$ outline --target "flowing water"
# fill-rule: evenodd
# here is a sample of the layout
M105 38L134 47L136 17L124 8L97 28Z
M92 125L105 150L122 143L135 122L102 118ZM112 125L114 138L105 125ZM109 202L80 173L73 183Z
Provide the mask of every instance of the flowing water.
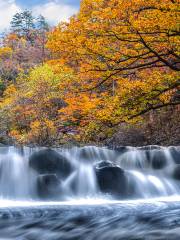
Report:
M180 151L179 147L169 147L167 148L155 146L136 148L131 147L111 149L90 146L81 148L76 147L61 149L55 149L68 163L71 167L69 173L63 177L57 174L45 174L33 168L30 164L29 157L43 149L37 148L30 148L0 147L0 240L11 239L23 240L28 239L41 240L63 240L67 239L78 240L104 240L108 239L113 240L125 239L139 240L144 239L151 240L155 239L168 240L180 240ZM39 194L39 186L37 183L38 179L44 177L53 178L51 187L55 188L55 195L53 200L49 192L45 199ZM55 176L57 177L58 184L53 185ZM117 175L116 168L121 176ZM113 174L109 175L110 170Z

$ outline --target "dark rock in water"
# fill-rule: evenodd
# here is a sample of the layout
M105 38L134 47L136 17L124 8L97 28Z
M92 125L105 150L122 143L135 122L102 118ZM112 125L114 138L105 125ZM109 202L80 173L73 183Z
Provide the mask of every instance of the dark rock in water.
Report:
M180 147L172 147L170 148L169 149L169 153L170 151L171 156L176 164L180 164Z
M60 181L57 176L56 174L42 174L44 175L39 175L37 179L37 188L38 196L43 199L52 199L60 197Z
M160 150L154 150L150 153L151 161L151 165L153 169L161 169L165 167L167 163L167 159L163 150L162 151Z
M179 164L177 165L176 165L173 171L173 174L172 175L174 179L179 180L180 180L180 164Z
M136 199L141 197L141 195L139 191L137 190L139 189L135 180L134 181L134 177L131 173L127 172L126 174L127 180L128 178L127 189L127 198L130 199Z
M124 146L119 146L107 145L108 149L109 149L113 150L121 154L122 152L122 154L130 150L130 147Z
M78 156L80 161L84 162L88 162L91 163L99 158L99 159L104 160L106 159L107 149L105 149L93 146L85 146L87 147L83 147L79 149L79 156Z
M65 177L69 175L71 171L71 166L67 159L66 158L55 151L50 149L44 149L46 150L41 150L32 154L30 157L29 162L30 167L37 171L38 173L43 174L52 173L56 173L58 176Z
M119 155L120 154L116 151L114 151L105 147L99 148L101 147L91 146L87 146L79 149L78 157L80 162L86 163L90 163L90 164L95 162L103 160L106 161L108 159L116 159Z
M145 145L147 146L137 147L137 150L160 150L163 148L161 146L155 145Z
M90 147L83 147L79 149L79 159L83 161L83 162L87 161L87 162L91 161L92 163L92 159L96 156L94 156L96 153L94 147L88 146Z
M2 147L6 146L6 145L0 142L0 147Z
M126 197L127 193L126 190L127 180L125 176L124 172L120 167L116 165L111 162L107 161L102 161L98 163L97 163L95 167L96 174L97 178L97 180L100 190L104 193L113 195L113 196L118 198L122 198Z
M101 161L97 163L95 167L97 169L95 170L101 169L107 167L115 167L117 166L110 161Z

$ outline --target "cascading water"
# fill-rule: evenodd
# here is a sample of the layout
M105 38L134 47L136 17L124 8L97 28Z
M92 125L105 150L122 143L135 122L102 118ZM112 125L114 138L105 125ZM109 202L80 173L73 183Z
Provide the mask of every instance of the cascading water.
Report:
M120 147L115 149L101 148L89 146L80 148L76 147L60 149L0 147L0 240L10 239L17 240L33 239L54 240L97 240L111 240L124 239L135 240L140 239L144 240L153 239L163 240L167 239L176 240L180 238L180 147L168 147L148 146L139 148L127 147Z
M5 198L10 199L23 199L30 198L33 194L34 189L33 188L34 175L32 171L29 169L28 164L28 156L25 152L22 156L22 153L17 149L13 147L8 147L10 148L0 148L0 198L3 199Z
M107 198L126 199L147 198L176 195L180 194L180 170L179 166L180 160L180 151L178 147L170 147L166 148L157 146L137 148L128 147L112 150L105 148L101 148L91 146L81 148L75 147L64 149L55 149L50 151L57 154L55 167L51 157L44 162L43 154L39 160L39 156L33 163L29 162L34 153L39 153L48 154L49 149L37 148L34 149L26 147L20 149L13 147L0 147L0 196L1 200L5 199L16 200L37 200L41 199L61 200L67 200L77 198ZM61 160L61 166L57 163Z

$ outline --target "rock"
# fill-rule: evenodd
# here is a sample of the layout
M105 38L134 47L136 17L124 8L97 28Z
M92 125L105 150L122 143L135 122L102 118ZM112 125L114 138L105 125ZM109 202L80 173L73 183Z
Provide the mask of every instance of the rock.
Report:
M40 174L47 174L52 173L57 174L57 175L62 177L63 178L67 177L70 174L71 170L71 166L67 159L66 158L55 151L51 149L44 149L46 150L41 150L32 154L29 159L29 163L30 167L37 171Z
M79 148L79 156L78 156L80 161L84 162L88 162L91 163L97 159L99 158L104 160L106 158L106 154L108 150L94 146L84 146L86 147Z
M146 145L148 141L147 137L145 133L142 128L142 126L136 127L125 124L120 124L122 125L119 125L117 130L115 134L110 139L106 139L104 143L109 146L134 146L134 147Z
M145 146L137 147L138 150L150 150L148 151L153 150L160 150L163 148L161 146L157 145L147 145Z
M87 146L78 149L78 156L77 156L79 160L80 161L84 163L84 162L89 163L93 163L97 161L97 159L106 161L108 159L114 159L118 156L117 152L109 149L105 147L102 148L94 146Z
M135 180L134 177L131 172L127 172L126 174L127 180L128 178L127 191L127 198L130 199L136 199L141 197L141 189L140 192L138 191L139 189Z
M39 175L37 179L37 187L38 197L42 198L43 199L55 199L60 198L60 181L57 176L56 174L42 174L44 175Z
M176 165L173 171L172 176L174 179L179 180L180 180L180 164Z
M161 169L165 167L167 163L167 159L164 151L162 150L152 150L149 155L151 159L151 165L153 169Z
M113 150L119 153L120 154L122 154L128 151L129 151L130 147L124 146L119 146L107 145L107 148L111 150Z
M172 158L176 164L180 164L180 147L170 147L169 150L170 153Z
M110 161L101 161L97 163L95 167L97 171L98 170L106 167L113 167L117 166Z
M5 147L6 145L0 142L0 147Z
M95 170L98 184L100 189L103 193L112 195L117 198L124 198L127 194L126 189L127 191L127 180L125 176L124 172L120 167L116 165L111 162L107 161L102 161L98 163L97 163L95 167Z
M78 156L80 161L85 162L92 162L94 158L95 158L97 153L96 152L96 147L91 146L87 146L85 147L79 148L79 156Z

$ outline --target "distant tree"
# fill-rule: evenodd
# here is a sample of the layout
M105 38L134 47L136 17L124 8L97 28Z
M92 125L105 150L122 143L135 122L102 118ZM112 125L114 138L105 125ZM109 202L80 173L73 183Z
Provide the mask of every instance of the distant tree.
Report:
M50 30L49 24L47 22L44 16L41 15L40 14L36 20L37 20L37 29L41 31L45 31L46 32Z
M22 17L21 13L16 13L13 17L11 23L10 22L11 26L11 30L18 35L21 35L22 31L22 27L23 23L22 21Z
M47 49L46 50L45 46L47 42L47 32L49 32L50 28L50 27L46 20L44 16L41 15L40 14L36 20L37 21L36 28L37 29L36 34L36 40L39 44L39 46L41 50L41 55L42 63L44 63L47 53L46 55Z
M35 27L34 20L35 20L33 16L32 17L32 12L31 12L27 10L21 13L23 24L22 29L25 36L28 36L30 32L34 29L35 29Z
M28 40L31 41L33 40L32 33L34 29L35 31L34 17L32 16L32 12L28 11L30 10L26 10L20 13L16 13L13 17L11 23L11 28L12 32L16 33L19 37L24 37Z

